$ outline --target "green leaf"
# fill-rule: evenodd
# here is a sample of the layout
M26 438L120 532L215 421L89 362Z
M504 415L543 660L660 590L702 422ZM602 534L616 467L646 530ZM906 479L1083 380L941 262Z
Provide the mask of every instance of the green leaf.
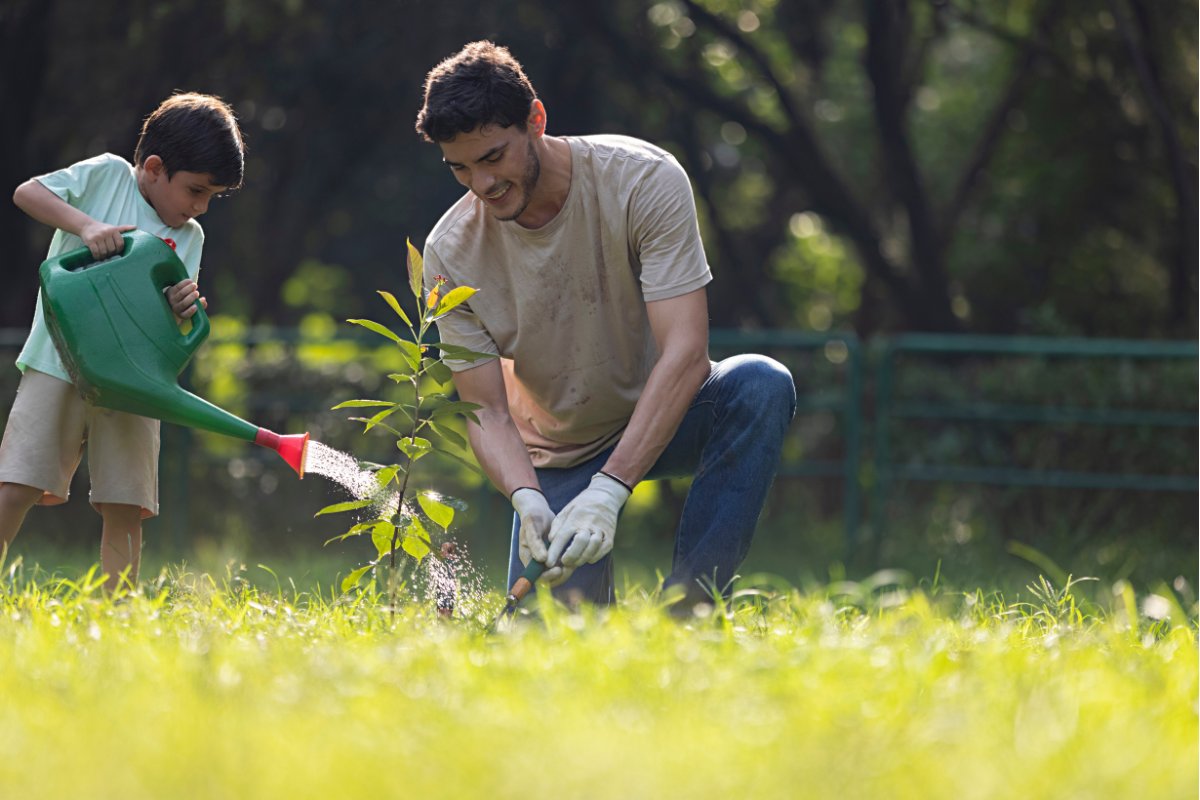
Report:
M352 588L356 587L364 575L371 569L373 565L368 564L353 571L343 579L341 586L342 592L347 592Z
M452 380L453 374L451 370L443 363L439 360L429 358L424 359L424 368L427 375L439 384L444 385L448 383Z
M430 551L431 537L420 521L414 517L409 522L405 530L404 537L401 543L401 549L420 562Z
M378 292L385 300L394 311L405 323L410 329L413 327L411 322L395 297L390 292L379 290Z
M371 535L372 541L376 548L378 556L381 558L392 550L396 527L390 521L382 521L373 526Z
M356 418L351 418L360 420L365 423L364 433L370 430L377 425L382 425L382 421L397 411L402 409L398 404L392 407L384 410L377 413L368 419Z
M432 449L431 443L426 439L419 437L409 437L405 436L397 441L397 447L403 452L414 462Z
M377 471L375 475L377 483L380 489L384 489L395 477L402 469L399 465L391 465Z
M381 324L368 319L348 319L347 322L358 325L372 331L397 343L405 341L397 334Z
M342 541L353 536L361 535L364 532L371 529L375 523L371 522L360 523L353 526L346 532L326 540L325 545L335 542Z
M466 440L454 430L437 425L430 421L426 423L438 436L448 441L459 449L466 450L469 446Z
M420 539L415 537L405 537L401 544L401 548L407 553L419 562L428 555L431 549L429 545Z
M407 263L410 288L414 297L416 298L419 305L422 297L423 275L423 258L421 252L408 239L407 244Z
M425 528L420 519L416 517L412 517L405 531L406 537L414 537L428 544L432 541L429 533Z
M409 366L414 372L418 370L420 366L422 356L420 347L416 343L406 340L400 339L396 341L400 348L405 359Z
M314 516L319 516L327 514L338 513L363 508L371 505L371 499L363 499L365 500L348 501L327 506L318 511Z
M334 406L329 410L339 410L345 408L385 407L392 407L397 405L396 403L387 401L363 399L356 399L342 402Z
M389 432L398 438L403 438L408 435L385 423L376 421L376 422L365 418L353 417L349 420L365 423L371 423L371 427L379 427ZM371 428L369 427L364 429L364 433Z
M469 413L471 418L478 424L478 420L472 412L473 412L483 407L478 404L465 401L453 401L441 405L433 409L430 413L429 418L434 419L450 415L458 415L467 416Z
M472 287L460 286L453 289L442 298L438 304L432 319L436 320L467 300L478 291Z
M429 519L442 528L447 529L453 520L455 512L454 508L423 494L419 494L416 499L421 508Z
M473 362L485 359L498 358L496 354L481 353L462 346L449 344L441 342L431 343L443 352L446 357L456 360Z

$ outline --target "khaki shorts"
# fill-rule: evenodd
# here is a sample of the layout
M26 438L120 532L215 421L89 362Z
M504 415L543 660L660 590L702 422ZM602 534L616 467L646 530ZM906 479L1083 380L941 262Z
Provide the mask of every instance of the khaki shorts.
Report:
M141 506L143 519L158 514L159 420L93 407L84 402L72 384L29 368L22 377L0 446L0 483L18 483L43 490L42 505L61 505L68 499L70 483L87 444L92 506L113 503Z

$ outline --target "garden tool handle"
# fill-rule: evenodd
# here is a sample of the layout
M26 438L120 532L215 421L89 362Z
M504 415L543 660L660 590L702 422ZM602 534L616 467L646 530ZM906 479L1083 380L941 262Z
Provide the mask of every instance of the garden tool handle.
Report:
M546 565L536 560L531 559L523 572L512 585L506 599L510 606L515 606L526 595L546 569Z

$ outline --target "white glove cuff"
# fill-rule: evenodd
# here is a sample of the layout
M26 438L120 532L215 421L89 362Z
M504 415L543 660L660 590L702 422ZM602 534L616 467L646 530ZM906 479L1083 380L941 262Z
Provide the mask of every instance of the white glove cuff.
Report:
M621 508L631 495L632 491L630 487L615 477L601 471L593 476L589 484L589 489L601 491L616 503L617 508Z
M510 499L514 510L523 517L529 511L535 508L542 507L549 508L548 503L543 493L538 489L531 487L521 487L513 492Z

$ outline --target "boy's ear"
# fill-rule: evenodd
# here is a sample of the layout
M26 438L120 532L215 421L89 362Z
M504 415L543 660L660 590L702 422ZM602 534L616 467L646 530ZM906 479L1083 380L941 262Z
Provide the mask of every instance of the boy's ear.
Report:
M161 174L165 175L166 171L164 163L160 156L151 154L143 162L143 169L151 175L156 177Z

